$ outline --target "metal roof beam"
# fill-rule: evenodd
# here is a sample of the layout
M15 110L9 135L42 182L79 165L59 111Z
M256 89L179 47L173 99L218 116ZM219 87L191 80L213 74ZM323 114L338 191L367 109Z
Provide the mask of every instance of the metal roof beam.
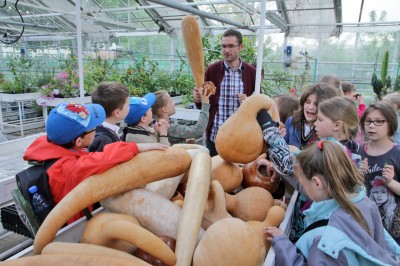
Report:
M147 13L149 13L148 14L159 27L158 33L159 32L165 32L170 35L172 36L176 33L173 27L165 21L161 15L153 9L149 9L144 11ZM149 5L147 1L143 0L137 0L138 3L143 6L144 5Z
M186 12L209 18L217 21L221 22L238 27L239 28L245 29L249 29L251 31L256 31L256 29L251 28L247 25L241 24L236 22L236 21L217 16L213 14L208 13L189 6L186 6L171 0L152 0L149 2L152 2L160 4Z
M333 0L334 9L335 15L336 23L342 23L342 1L340 0ZM337 36L339 36L343 29L342 30L342 26L337 26Z

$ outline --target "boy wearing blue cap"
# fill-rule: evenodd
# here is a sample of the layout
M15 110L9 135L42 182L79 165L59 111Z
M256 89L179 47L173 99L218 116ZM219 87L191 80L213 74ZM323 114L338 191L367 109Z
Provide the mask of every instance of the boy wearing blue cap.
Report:
M119 83L113 82L101 82L91 95L92 103L100 104L105 110L106 118L104 122L96 128L96 134L93 143L89 147L89 151L103 151L105 145L115 142L120 141L119 132L120 129L117 123L124 120L129 111L129 91L127 87Z
M165 145L170 146L167 135L169 124L167 120L161 119L155 123L154 128L148 125L153 124L152 110L151 108L155 101L156 97L154 93L149 93L142 97L130 97L130 109L128 114L125 119L127 125L124 129L122 139L127 142L146 143L160 143Z
M96 127L100 125L105 119L105 110L100 104L89 104L83 105L65 102L60 104L51 111L46 122L46 128L47 136L42 136L36 139L27 149L24 155L24 160L42 162L53 159L58 159L47 171L49 178L49 183L54 202L57 204L67 194L82 181L88 177L95 174L99 174L118 164L129 160L135 156L138 152L154 149L166 149L166 146L158 144L141 144L121 142L116 142L105 146L104 151L90 153L82 149L89 146L93 142ZM70 223L83 216L83 212L74 216L69 222Z

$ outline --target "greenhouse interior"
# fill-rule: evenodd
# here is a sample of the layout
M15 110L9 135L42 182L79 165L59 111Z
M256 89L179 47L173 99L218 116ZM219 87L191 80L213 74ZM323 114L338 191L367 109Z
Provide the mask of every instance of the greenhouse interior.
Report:
M226 50L232 51L239 47L240 66L243 71L246 63L250 64L254 75L251 92L274 100L282 95L289 95L300 101L300 105L307 105L308 99L300 100L310 87L319 85L325 76L339 79L341 89L347 84L352 84L357 108L379 102L387 95L400 92L400 12L398 0L217 0L54 0L50 1L32 0L0 0L0 124L0 203L1 210L0 221L0 258L6 262L37 254L33 243L37 232L22 217L25 210L12 209L13 217L20 225L8 224L8 212L15 200L12 190L17 188L16 174L29 167L24 155L25 151L37 137L45 134L48 117L63 103L90 104L99 84L110 82L121 84L128 89L130 97L140 97L163 90L168 92L176 108L176 113L169 117L175 123L194 128L200 122L204 105L199 95L195 71L200 69L206 78L213 74L207 70L215 62L225 62L225 70L228 69ZM198 249L207 232L201 222L199 237L204 234L199 243L185 243L193 249L177 244L172 265L280 265L274 250L266 247L256 261L232 257L236 264L224 257L209 262L204 259L215 255L211 251ZM212 143L219 153L222 144L217 145L218 134L214 132L222 128L226 119L221 117L221 98L214 100L211 91L210 102L210 119L216 117L213 124L207 120L200 138L186 138L186 142L205 147L212 136ZM81 219L59 230L56 240L63 242L79 242L87 220ZM295 188L289 192L284 189L285 198L280 198L289 210L279 228L290 234L298 192ZM184 21L187 17L193 20L200 33L201 43L196 43L195 39L186 39ZM232 28L243 35L242 44L221 44L226 32ZM394 171L399 187L391 192L400 203L400 166L397 162ZM243 93L243 99L234 104L234 111L251 96L245 92L244 75L238 95ZM120 138L124 127L129 128L130 123L123 119L118 123ZM192 64L189 47L197 46L196 62ZM221 155L223 160L239 164L241 173L248 161L230 161ZM227 242L241 242L249 248L253 244L244 240L233 239ZM390 119L372 120L367 117L371 125ZM290 134L290 129L281 118L281 124L287 126L283 134ZM218 98L222 86L215 84ZM172 263L165 257L161 257L164 264ZM360 135L360 144L369 138ZM218 193L212 185L208 190ZM182 255L184 248L191 254ZM238 217L230 211L227 216ZM400 243L399 235L393 239ZM367 124L361 125L358 134ZM363 102L358 101L358 96L362 96ZM400 100L395 106L399 111ZM397 252L399 265L400 247ZM178 230L177 243L181 237ZM309 128L313 133L316 126ZM204 208L204 203L196 208ZM397 222L400 227L400 217Z

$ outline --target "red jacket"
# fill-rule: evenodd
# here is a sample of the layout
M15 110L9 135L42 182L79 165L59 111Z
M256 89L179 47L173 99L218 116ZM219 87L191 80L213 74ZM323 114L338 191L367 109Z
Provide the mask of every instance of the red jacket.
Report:
M209 139L214 121L215 116L218 109L218 104L220 93L220 88L225 72L224 65L224 61L222 60L209 65L205 73L205 81L212 81L216 88L216 94L210 96L209 101L210 101L209 118L208 124L206 129L206 133L207 139ZM255 67L243 61L242 62L242 79L244 88L244 92L247 96L251 96L255 89L256 71ZM197 108L201 109L201 102L195 104Z
M24 155L24 160L35 160L40 162L46 160L60 158L48 169L49 183L53 199L57 205L66 194L67 194L81 182L89 176L102 173L118 164L129 160L135 156L139 151L135 142L117 142L106 145L103 152L94 152L90 153L85 151L69 150L47 141L47 136L41 136L34 141L27 149ZM68 221L69 223L83 216L81 212Z

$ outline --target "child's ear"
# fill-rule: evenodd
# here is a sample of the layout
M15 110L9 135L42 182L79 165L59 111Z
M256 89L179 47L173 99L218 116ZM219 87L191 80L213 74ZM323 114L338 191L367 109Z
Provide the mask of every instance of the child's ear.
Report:
M120 109L116 109L112 112L112 116L116 118L118 118L121 111Z
M334 130L337 131L341 129L341 127L342 129L344 124L343 121L339 120L335 122Z
M311 180L316 188L318 189L322 189L324 188L324 184L322 180L319 176L313 176L311 179Z
M146 121L146 116L142 116L140 121L141 123L145 123Z
M76 138L74 145L75 143L75 146L80 147L81 147L83 141L83 137L80 137Z

